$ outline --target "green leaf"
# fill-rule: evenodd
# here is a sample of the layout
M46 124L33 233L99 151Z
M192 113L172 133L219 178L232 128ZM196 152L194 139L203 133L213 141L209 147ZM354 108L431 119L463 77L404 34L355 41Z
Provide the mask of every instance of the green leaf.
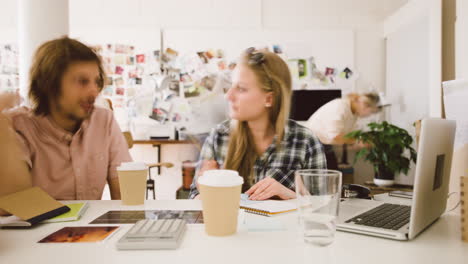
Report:
M374 166L374 170L378 171L381 165L391 172L396 173L402 172L407 173L411 162L416 162L417 157L416 152L411 146L413 139L406 130L385 121L379 123L372 122L368 124L369 131L356 130L347 134L346 137L353 138L372 145L372 149L363 149L358 152L355 157L355 162L361 158L369 162Z

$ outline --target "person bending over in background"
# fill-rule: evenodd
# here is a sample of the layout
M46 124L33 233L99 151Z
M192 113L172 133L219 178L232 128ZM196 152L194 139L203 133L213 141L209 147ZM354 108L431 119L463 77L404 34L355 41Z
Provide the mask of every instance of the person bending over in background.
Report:
M352 144L356 143L354 139L345 138L346 134L356 129L356 124L359 118L364 118L379 112L382 108L381 103L381 99L378 94L374 93L358 94L352 93L343 98L333 100L324 105L320 108L310 117L305 125L308 128L316 135L324 145L325 151L327 158L327 167L330 169L338 169L337 159L333 150L332 145Z
M199 164L195 177L191 186L190 198L198 197L197 180L205 170L221 168L235 170L244 178L243 192L247 193L254 200L262 200L271 198L288 199L295 198L294 171L300 169L326 169L326 160L322 145L310 130L288 119L289 113L292 81L288 66L279 56L271 52L251 48L242 54L239 63L233 73L233 85L226 94L229 104L229 113L231 120L225 121L212 130L205 142L201 152Z

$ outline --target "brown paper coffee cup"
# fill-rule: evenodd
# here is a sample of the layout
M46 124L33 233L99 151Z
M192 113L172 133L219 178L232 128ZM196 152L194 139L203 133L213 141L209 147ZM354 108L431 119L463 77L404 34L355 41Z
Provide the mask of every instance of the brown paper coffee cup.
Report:
M117 170L119 179L120 189L122 204L127 205L144 205L147 174L147 169L142 170Z
M227 187L210 186L199 184L200 191L203 209L203 215L205 226L205 230L208 235L217 236L227 236L236 233L241 190L242 185Z

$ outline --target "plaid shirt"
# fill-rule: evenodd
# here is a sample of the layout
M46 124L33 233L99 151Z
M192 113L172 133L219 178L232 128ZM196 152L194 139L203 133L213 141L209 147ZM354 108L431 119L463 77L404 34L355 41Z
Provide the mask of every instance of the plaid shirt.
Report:
M290 189L294 190L295 186L294 179L294 171L301 169L326 169L327 167L323 146L318 139L311 131L292 120L288 120L285 129L285 134L280 149L276 149L276 137L271 145L267 149L255 162L253 170L255 183L267 177L271 177ZM192 199L199 194L196 184L198 172L204 160L214 160L218 163L220 168L224 167L228 146L230 125L230 121L226 120L211 131L210 135L206 139L200 154L200 158L194 179L192 183L189 197Z

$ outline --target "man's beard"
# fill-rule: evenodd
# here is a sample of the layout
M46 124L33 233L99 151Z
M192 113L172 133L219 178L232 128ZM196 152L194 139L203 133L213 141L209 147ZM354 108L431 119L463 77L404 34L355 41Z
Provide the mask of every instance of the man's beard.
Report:
M94 110L94 108L90 111L84 114L86 115L82 116L79 116L73 112L67 112L67 110L65 110L65 108L60 105L58 105L58 111L64 113L64 116L68 119L77 122L81 123L83 121L89 118L93 112Z

